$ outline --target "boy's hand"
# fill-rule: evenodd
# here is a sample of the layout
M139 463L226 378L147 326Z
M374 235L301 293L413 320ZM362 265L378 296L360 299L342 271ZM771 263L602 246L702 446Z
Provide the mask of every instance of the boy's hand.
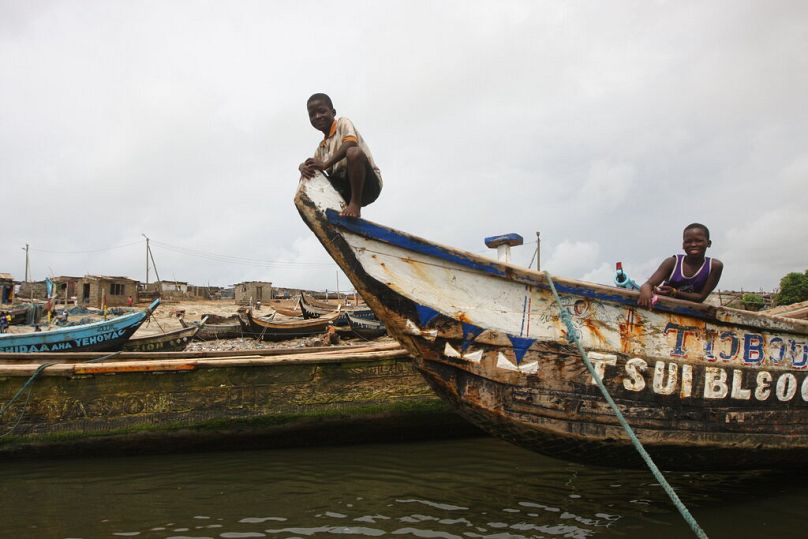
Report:
M310 179L310 178L314 177L318 169L312 166L309 162L314 160L310 158L303 163L299 164L299 170L301 174L304 178Z
M325 163L317 159L313 158L309 158L304 162L307 166L315 170L321 171L326 169Z

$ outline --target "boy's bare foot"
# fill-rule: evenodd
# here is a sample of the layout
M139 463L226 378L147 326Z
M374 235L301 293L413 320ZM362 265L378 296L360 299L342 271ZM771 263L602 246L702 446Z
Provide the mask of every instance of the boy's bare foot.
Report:
M359 205L352 202L339 214L343 217L359 218L361 215L361 210Z

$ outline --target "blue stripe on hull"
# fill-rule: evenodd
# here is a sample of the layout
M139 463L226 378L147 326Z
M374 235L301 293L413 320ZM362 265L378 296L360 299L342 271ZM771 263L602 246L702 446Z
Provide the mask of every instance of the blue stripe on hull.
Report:
M326 209L326 215L329 222L353 233L410 251L429 256L465 267L486 274L508 278L504 267L493 261L489 263L468 258L449 249L377 224L361 219L347 218L340 216L338 212L332 209ZM613 294L607 293L583 286L566 285L556 282L556 287L559 293L581 296L600 301L604 301L636 307L636 300L631 297L626 297L617 292ZM705 312L684 306L671 306L660 303L655 307L655 311L672 313L700 318L705 318ZM519 282L542 288L548 287L545 281L540 278L540 274L532 275L519 275Z

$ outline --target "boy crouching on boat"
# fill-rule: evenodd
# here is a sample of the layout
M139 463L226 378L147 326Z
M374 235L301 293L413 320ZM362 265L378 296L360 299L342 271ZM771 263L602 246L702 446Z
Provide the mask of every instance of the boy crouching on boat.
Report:
M322 171L347 203L340 215L347 217L361 217L361 207L371 204L379 195L383 184L380 171L374 161L367 145L350 120L344 117L336 118L336 113L329 95L317 93L308 98L307 105L310 122L314 128L324 133L324 138L317 148L313 157L300 164L299 169L304 178L312 178L318 171Z
M722 261L705 256L707 248L711 246L708 228L700 223L692 223L683 230L683 248L685 254L674 255L664 260L657 270L640 288L639 306L652 307L654 294L668 296L695 302L703 302L716 287L723 271Z

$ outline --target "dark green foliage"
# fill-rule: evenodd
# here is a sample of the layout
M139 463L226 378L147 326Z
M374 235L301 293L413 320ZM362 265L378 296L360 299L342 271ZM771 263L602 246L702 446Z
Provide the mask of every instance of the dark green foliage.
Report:
M744 293L741 299L745 309L755 311L759 310L763 307L765 303L764 299L761 295L752 293Z
M799 302L808 300L808 269L803 273L791 272L784 276L780 282L780 290L775 299L776 305L788 305Z

